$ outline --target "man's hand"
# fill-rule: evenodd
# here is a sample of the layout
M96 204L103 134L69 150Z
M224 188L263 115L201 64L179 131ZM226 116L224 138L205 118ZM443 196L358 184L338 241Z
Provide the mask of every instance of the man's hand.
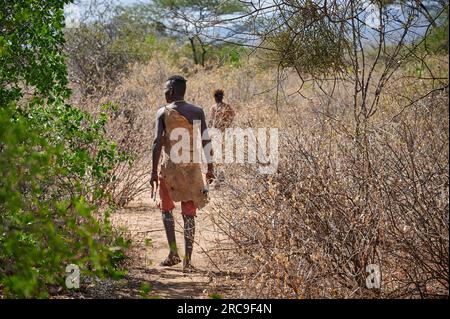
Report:
M152 172L150 182L152 190L152 199L154 195L154 190L155 192L155 197L156 195L156 190L158 186L158 176L157 172Z
M206 179L208 184L211 184L215 178L215 176L213 170L208 170L206 174Z

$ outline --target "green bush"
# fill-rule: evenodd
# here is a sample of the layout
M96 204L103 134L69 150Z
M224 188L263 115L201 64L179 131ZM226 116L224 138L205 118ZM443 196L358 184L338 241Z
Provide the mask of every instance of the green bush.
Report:
M79 265L83 274L120 276L121 272L117 270L117 262L124 258L124 250L129 243L114 233L108 221L108 215L112 208L108 204L108 194L105 187L112 177L111 171L118 162L127 160L126 156L117 152L115 145L105 138L104 127L108 119L108 106L97 119L63 102L71 94L67 87L67 76L62 49L64 41L62 30L64 25L63 4L68 1L22 0L13 2L2 1L2 10L0 14L0 25L5 26L0 41L0 297L49 297L48 288L52 285L64 286L66 266L71 263Z
M243 65L244 58L248 55L250 50L243 46L236 45L222 44L223 45L211 46L211 47L207 55L207 60L218 60L219 65L227 65L235 67L238 67Z

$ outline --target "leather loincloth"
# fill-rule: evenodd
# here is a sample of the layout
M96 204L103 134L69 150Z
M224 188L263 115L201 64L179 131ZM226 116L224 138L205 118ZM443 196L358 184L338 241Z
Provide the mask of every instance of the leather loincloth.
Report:
M193 142L193 125L183 116L175 110L165 107L164 120L165 127L163 139L164 156L161 166L161 176L165 181L166 186L172 200L176 202L180 202L193 201L197 208L201 208L205 206L207 202L207 196L203 191L205 186L201 170L201 164L192 162L195 144ZM170 157L171 149L178 141L171 141L170 138L172 131L177 128L186 128L189 132L190 140L189 155L190 161L187 163L176 163Z

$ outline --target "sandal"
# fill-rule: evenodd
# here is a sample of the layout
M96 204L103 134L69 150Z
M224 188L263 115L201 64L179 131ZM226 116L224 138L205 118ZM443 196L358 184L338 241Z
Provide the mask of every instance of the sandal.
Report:
M160 263L160 266L167 267L173 266L181 262L181 260L179 256L177 255L169 255L164 261Z

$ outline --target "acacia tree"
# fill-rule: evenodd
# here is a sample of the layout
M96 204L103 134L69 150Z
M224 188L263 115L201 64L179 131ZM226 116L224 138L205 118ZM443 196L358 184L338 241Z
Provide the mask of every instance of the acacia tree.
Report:
M188 40L192 51L192 55L194 63L204 66L206 57L208 44L215 40L211 41L210 28L217 22L227 16L232 16L246 11L246 3L236 0L154 0L146 6L152 14L151 18L163 25L165 29ZM232 36L225 26L221 31L221 38ZM235 26L239 24L235 22Z

